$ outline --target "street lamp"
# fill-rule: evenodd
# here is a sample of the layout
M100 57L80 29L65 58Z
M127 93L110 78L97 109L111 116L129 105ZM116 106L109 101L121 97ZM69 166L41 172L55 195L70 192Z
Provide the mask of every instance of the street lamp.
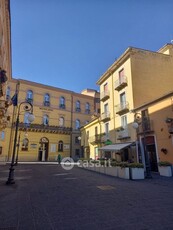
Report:
M14 169L15 171L14 167L15 163L14 164L15 159L15 155L17 144L17 138L19 122L19 118L20 112L21 112L23 111L19 111L21 110L21 106L23 106L22 108L24 113L25 112L30 112L28 116L28 118L27 116L29 122L33 122L35 117L34 118L33 111L33 105L29 102L21 102L19 105L18 109L16 122L15 125L15 134L14 139L13 152L12 156L11 163L9 170L9 175L8 179L6 183L8 185L13 184L15 183L14 178Z
M143 138L143 144L144 154L145 160L146 174L145 178L152 178L151 173L151 169L150 164L149 157L147 149L146 138L146 128L148 124L147 122L148 122L147 118L144 116L143 116L139 113L135 113L134 118L134 123L132 124L133 128L137 130L139 127L140 124L142 128Z

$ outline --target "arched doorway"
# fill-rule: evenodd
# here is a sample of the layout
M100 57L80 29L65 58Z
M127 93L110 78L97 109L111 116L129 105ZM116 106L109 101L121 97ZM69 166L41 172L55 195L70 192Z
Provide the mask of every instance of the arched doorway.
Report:
M49 140L45 137L43 137L40 139L40 143L39 141L40 145L38 155L38 161L47 161L48 159L48 154L49 144Z

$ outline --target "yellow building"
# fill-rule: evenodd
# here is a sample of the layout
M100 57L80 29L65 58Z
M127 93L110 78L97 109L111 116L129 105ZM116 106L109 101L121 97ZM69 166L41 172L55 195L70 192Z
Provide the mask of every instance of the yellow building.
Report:
M80 144L80 127L89 122L91 118L91 114L94 114L96 108L98 107L96 98L98 95L95 90L90 90L89 97L87 94L87 90L85 90L85 94L76 93L72 91L49 86L20 79L20 80L11 79L9 82L9 86L8 97L12 97L15 93L17 83L19 82L18 105L18 109L13 111L16 106L11 106L9 112L11 118L10 122L1 139L2 145L2 156L9 160L12 154L14 141L16 120L16 115L19 111L19 129L17 137L17 146L16 150L18 153L18 157L19 161L55 161L57 157L58 153L60 153L62 157L72 157L76 159L84 156ZM36 119L31 123L28 122L28 112L23 108L26 104L22 102L30 102L33 106L33 113ZM92 91L94 93L90 96Z
M108 147L103 146L100 150L100 156L104 155L107 157L111 157L125 161L129 160L132 161L140 161L139 157L136 150L136 132L132 126L134 119L134 115L131 111L149 101L168 93L168 92L172 91L173 79L173 44L167 44L156 52L130 47L116 60L100 78L97 83L100 87L100 99L101 103L100 106L101 112L100 121L102 133L105 133L105 139L107 140L107 144L113 144ZM94 134L92 124L88 132L92 135ZM94 156L94 151L89 155ZM89 127L87 124L86 129ZM95 122L93 125L96 126Z
M8 103L8 99L6 96L6 91L8 91L8 79L11 79L11 36L10 15L10 4L9 0L1 0L0 3L0 159L4 160L4 158L2 155L2 145L1 139L3 139L4 134L4 130L6 127L8 123L9 118L8 113L8 108L9 104Z
M140 123L143 119L143 126L141 122L141 124L137 130L137 135L140 147L144 140L144 131L145 133L145 142L147 147L147 151L149 155L150 163L152 171L157 171L157 163L160 161L170 161L173 165L173 107L173 91L140 106L135 108L133 111L136 115L141 114ZM139 155L145 160L144 153L142 150ZM143 149L144 148L138 148Z

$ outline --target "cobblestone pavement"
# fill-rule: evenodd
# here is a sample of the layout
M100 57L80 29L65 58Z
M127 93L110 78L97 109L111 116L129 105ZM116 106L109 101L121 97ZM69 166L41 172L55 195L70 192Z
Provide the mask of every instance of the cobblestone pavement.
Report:
M154 175L152 179L148 179L137 181L133 181L111 177L76 167L69 171L62 169L60 165L21 165L16 166L15 175L16 184L12 185L5 185L8 175L8 170L9 166L5 165L0 165L0 230L80 230L93 230L97 229L106 230L173 230L173 178L167 178Z

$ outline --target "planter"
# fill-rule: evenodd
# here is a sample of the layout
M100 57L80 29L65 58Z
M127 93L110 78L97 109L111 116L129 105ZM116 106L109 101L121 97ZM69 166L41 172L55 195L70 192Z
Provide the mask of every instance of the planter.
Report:
M126 179L130 179L129 168L130 167L120 168L122 167L117 167L118 169L118 177L121 178Z
M105 174L108 175L114 176L117 177L118 175L118 167L105 167Z
M100 173L106 174L105 173L105 168L106 167L102 166L100 168Z
M172 167L170 166L159 166L158 169L159 167L159 172L161 176L172 177Z
M144 168L130 168L131 178L133 180L144 179Z

